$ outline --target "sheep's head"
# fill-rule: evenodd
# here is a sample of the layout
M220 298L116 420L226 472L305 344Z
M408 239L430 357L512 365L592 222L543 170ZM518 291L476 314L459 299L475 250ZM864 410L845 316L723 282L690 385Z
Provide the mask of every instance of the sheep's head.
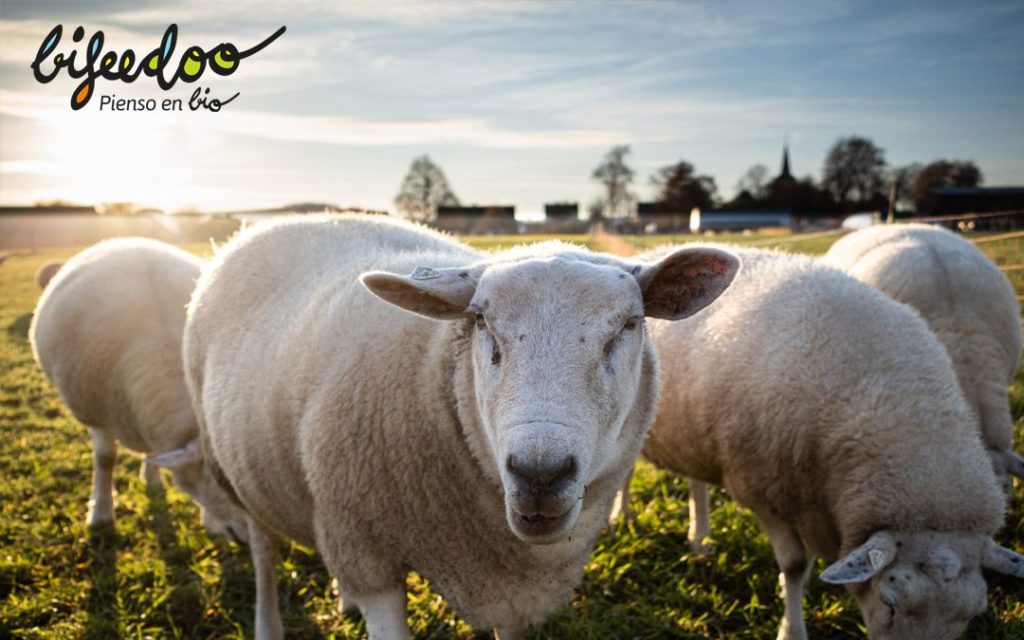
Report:
M223 535L235 542L248 543L248 527L246 514L235 502L224 487L217 480L204 460L199 440L192 440L184 447L160 453L146 459L146 463L170 469L176 484L201 506L202 520L205 527L211 535Z
M731 254L717 249L680 249L654 265L636 264L555 244L528 250L487 263L452 269L419 268L409 276L380 273L364 274L363 283L374 293L392 304L432 318L464 322L468 333L476 412L484 434L483 454L503 486L507 521L513 533L526 542L544 544L567 538L583 509L583 496L596 480L623 473L634 457L653 415L657 389L655 358L645 332L644 317L681 319L699 311L719 296L735 276L740 262Z
M984 535L928 531L912 533L878 531L862 545L826 569L821 575L823 581L838 584L845 584L857 599L871 638L875 640L952 640L960 637L971 619L987 608L987 587L981 571L983 567L1024 578L1024 556L998 546L992 539Z

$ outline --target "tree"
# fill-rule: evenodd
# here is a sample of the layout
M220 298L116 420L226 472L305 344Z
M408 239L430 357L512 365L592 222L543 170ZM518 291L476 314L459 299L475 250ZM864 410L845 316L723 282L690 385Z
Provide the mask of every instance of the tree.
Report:
M754 200L764 200L768 195L768 170L766 166L762 164L755 164L749 168L746 172L739 180L737 184L737 192L747 191Z
M457 206L459 201L451 189L444 173L427 155L415 158L395 200L395 206L401 216L418 221L434 219L438 206Z
M935 188L948 187L975 187L983 182L983 176L979 168L971 161L949 161L942 159L930 163L918 172L913 182L912 193L916 211L930 211L934 205L934 196L932 192Z
M608 218L621 217L629 217L632 213L635 196L629 189L635 173L625 162L625 157L631 153L629 145L619 145L612 148L604 157L603 162L592 172L592 179L598 181L602 184L604 191L602 199L602 214Z
M890 183L895 186L896 192L896 203L897 207L907 207L913 203L913 186L923 167L918 163L914 162L907 165L893 168L890 174Z
M871 206L878 206L886 201L885 188L885 168L884 151L867 138L852 136L838 139L827 155L823 171L822 185L833 197L841 210L851 211L858 207Z
M695 175L694 166L684 160L677 163L664 167L651 177L651 182L657 191L657 200L666 210L677 213L687 213L695 207L703 209L713 205L717 197L717 188L713 178L706 175Z

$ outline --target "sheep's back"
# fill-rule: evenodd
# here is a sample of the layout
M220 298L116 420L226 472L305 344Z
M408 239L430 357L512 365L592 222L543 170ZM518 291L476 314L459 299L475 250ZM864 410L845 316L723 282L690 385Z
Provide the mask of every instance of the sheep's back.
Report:
M337 472L359 474L363 466L379 459L371 449L391 438L385 428L375 437L361 437L355 430L374 422L392 429L403 420L401 397L424 381L414 378L433 334L444 324L404 312L378 300L362 286L357 277L370 269L407 273L420 264L439 267L463 265L478 260L480 256L445 236L403 223L352 216L315 216L284 220L245 231L222 250L201 278L192 302L186 337L186 362L191 383L214 454L249 510L265 525L310 546L315 545L313 506L317 491L336 492ZM342 455L342 471L321 468L324 457ZM340 452L329 449L332 442L341 442Z
M994 528L999 518L998 493L972 421L954 379L948 357L916 313L867 286L809 259L770 252L736 249L744 266L734 282L716 303L688 321L656 324L653 331L662 369L662 406L644 451L653 460L684 474L722 482L739 501L801 524L823 552L834 553L836 532L862 526L855 521L898 523L916 527L966 521L973 527ZM926 457L961 465L954 473L931 467ZM971 510L960 505L969 498L974 501ZM949 510L963 518L942 515Z
M181 336L185 320L185 306L199 272L199 259L164 243L140 239L122 239L101 243L78 254L64 266L42 294L29 332L36 358L73 414L84 424L107 431L131 449L147 452L182 446L195 432L196 426L184 380L181 359Z
M919 311L949 353L966 399L981 418L985 442L998 448L1008 447L1013 436L1005 395L1005 387L1011 383L1020 361L1022 340L1020 322L1020 308L1013 287L992 261L970 242L945 230L923 225L876 226L850 235L837 242L824 258L825 262L837 267Z

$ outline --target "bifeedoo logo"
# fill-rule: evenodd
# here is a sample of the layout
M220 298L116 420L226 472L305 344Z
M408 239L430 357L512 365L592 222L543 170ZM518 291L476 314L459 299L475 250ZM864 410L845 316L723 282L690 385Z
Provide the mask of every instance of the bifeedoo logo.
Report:
M46 73L41 69L58 47L63 33L62 25L55 26L43 40L31 67L37 81L45 84L57 77L63 68L72 79L85 78L71 93L70 105L73 110L79 110L91 101L97 78L132 83L142 74L155 78L162 89L169 90L180 80L186 83L197 82L208 68L220 76L229 76L237 70L241 61L261 51L283 34L287 28L283 26L259 44L242 51L230 42L223 42L207 52L197 45L186 49L173 73L168 76L166 72L177 41L177 24L170 24L165 32L161 44L147 55L136 65L136 54L131 48L118 55L115 50L101 54L104 43L104 34L99 30L91 37L85 51L85 63L76 68L77 51L55 54L52 58L53 69ZM211 99L196 88L189 103L191 109L205 108L216 111L239 95L237 94L226 100ZM78 25L72 36L72 42L79 43L84 39L85 29ZM164 110L174 110L174 101L180 110L181 100L165 101ZM106 101L114 102L113 96L102 96L101 108ZM171 108L165 105L171 101Z

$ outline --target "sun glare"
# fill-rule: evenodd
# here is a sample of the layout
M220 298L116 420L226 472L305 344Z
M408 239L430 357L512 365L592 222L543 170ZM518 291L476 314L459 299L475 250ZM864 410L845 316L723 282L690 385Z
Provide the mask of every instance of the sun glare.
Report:
M147 207L158 207L170 212L193 202L186 189L193 171L188 168L186 156L180 145L181 137L175 132L179 127L149 113L135 114L111 114L95 112L77 112L56 109L48 121L48 135L40 146L40 160L54 164L64 177L65 198L80 202L135 202ZM116 128L110 127L112 118L116 118Z

